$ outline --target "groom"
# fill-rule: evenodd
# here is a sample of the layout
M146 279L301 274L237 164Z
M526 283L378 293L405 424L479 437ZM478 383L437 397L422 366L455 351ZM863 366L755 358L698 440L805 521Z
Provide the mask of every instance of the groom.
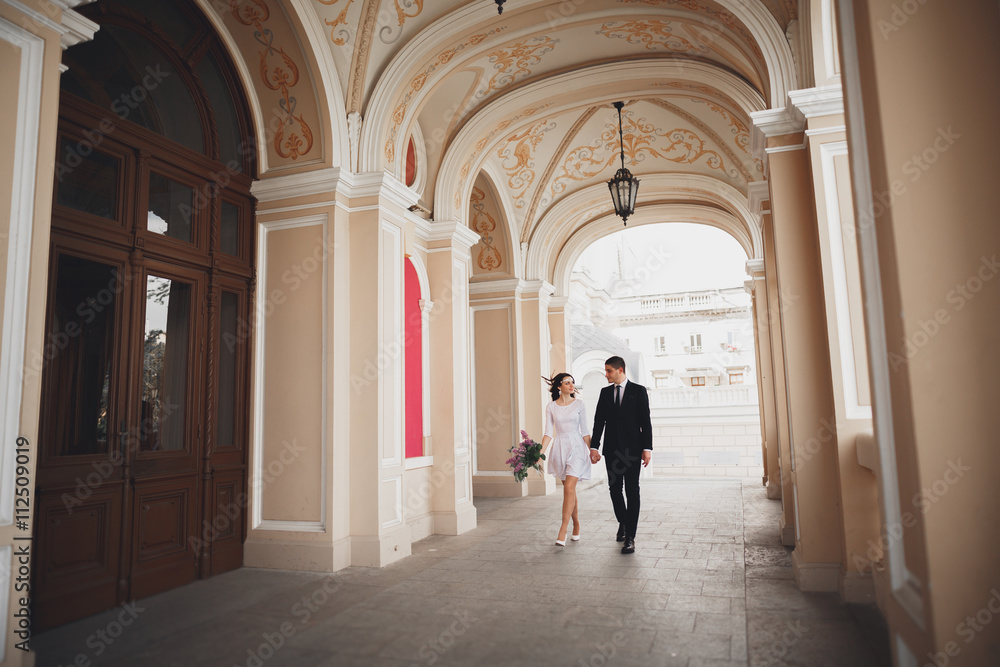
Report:
M652 436L649 403L646 387L626 380L624 359L614 355L605 362L605 375L611 384L602 390L597 404L591 446L591 461L596 464L601 458L599 451L602 433L605 437L604 449L611 499L619 525L617 540L624 543L621 554L634 554L636 532L640 507L639 479L641 468L649 464L652 450ZM621 496L624 484L625 497Z

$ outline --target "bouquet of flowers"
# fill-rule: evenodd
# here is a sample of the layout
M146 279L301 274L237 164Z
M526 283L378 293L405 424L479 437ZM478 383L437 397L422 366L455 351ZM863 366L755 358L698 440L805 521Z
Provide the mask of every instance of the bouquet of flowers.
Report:
M542 451L542 445L532 440L526 431L521 430L522 441L508 450L513 455L505 463L512 467L516 482L522 482L527 476L529 467L542 472L538 463L546 458Z

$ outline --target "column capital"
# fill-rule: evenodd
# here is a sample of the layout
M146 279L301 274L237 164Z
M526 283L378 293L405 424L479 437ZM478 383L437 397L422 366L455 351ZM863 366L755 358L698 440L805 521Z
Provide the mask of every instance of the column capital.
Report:
M758 226L760 224L760 217L764 214L770 213L770 189L768 181L755 181L748 185L748 197L749 207L753 215L757 217Z
M564 310L569 300L569 296L553 296L549 303L550 310Z
M840 83L828 86L790 91L788 96L790 105L794 107L805 119L842 114L844 113L843 92Z
M449 220L445 221L435 221L425 226L426 240L437 249L448 246L468 252L481 238L479 234L457 220Z
M522 280L515 291L518 296L525 296L530 299L537 298L541 302L543 306L547 307L555 290L553 285L543 280Z
M763 259L756 258L747 260L745 267L746 273L754 280L763 280L765 277L765 263Z
M755 280L748 280L744 281L743 285L745 292L753 297L755 288L756 282Z
M63 50L80 43L93 40L95 34L101 28L98 24L85 17L69 8L65 8L62 14L60 22L65 31L60 38L60 43ZM84 3L76 2L73 6Z

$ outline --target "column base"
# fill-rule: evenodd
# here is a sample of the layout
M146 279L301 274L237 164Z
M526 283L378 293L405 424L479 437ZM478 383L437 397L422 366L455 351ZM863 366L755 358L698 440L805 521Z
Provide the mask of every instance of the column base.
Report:
M529 477L526 481L528 489L528 495L535 496L541 496L555 493L556 489L556 478L550 475L546 475L542 477Z
M351 538L344 538L330 542L315 541L311 542L274 540L264 540L257 538L250 538L245 542L243 565L247 567L326 572L333 572L351 566Z
M866 573L850 572L841 572L839 586L839 592L841 600L847 603L866 604L872 604L875 600L875 589L874 582L871 575Z
M477 510L471 501L463 504L454 511L433 513L434 525L434 533L445 535L460 535L477 527Z
M515 482L512 474L500 476L485 475L473 476L473 496L492 497L522 497L528 494L527 482Z
M808 592L837 592L839 587L841 567L839 563L818 563L806 562L801 559L800 551L797 547L791 554L793 572L797 586L800 590Z
M381 567L392 563L411 555L411 546L412 540L409 526L404 524L389 530L378 536L352 536L351 541L351 565L358 566Z
M782 499L782 490L780 484L769 480L766 485L766 491L768 499Z
M786 524L785 518L783 514L779 520L779 531L780 541L783 546L791 547L795 547L795 537L794 526Z

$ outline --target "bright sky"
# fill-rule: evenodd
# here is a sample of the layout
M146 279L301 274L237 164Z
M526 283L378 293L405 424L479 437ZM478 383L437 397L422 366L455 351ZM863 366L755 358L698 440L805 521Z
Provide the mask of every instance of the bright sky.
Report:
M622 277L641 280L631 291L635 295L740 287L748 277L745 270L746 254L738 242L726 232L710 226L690 223L664 223L624 229L599 240L586 249L575 265L574 270L586 270L599 285L606 286L609 280L618 276L620 256Z

